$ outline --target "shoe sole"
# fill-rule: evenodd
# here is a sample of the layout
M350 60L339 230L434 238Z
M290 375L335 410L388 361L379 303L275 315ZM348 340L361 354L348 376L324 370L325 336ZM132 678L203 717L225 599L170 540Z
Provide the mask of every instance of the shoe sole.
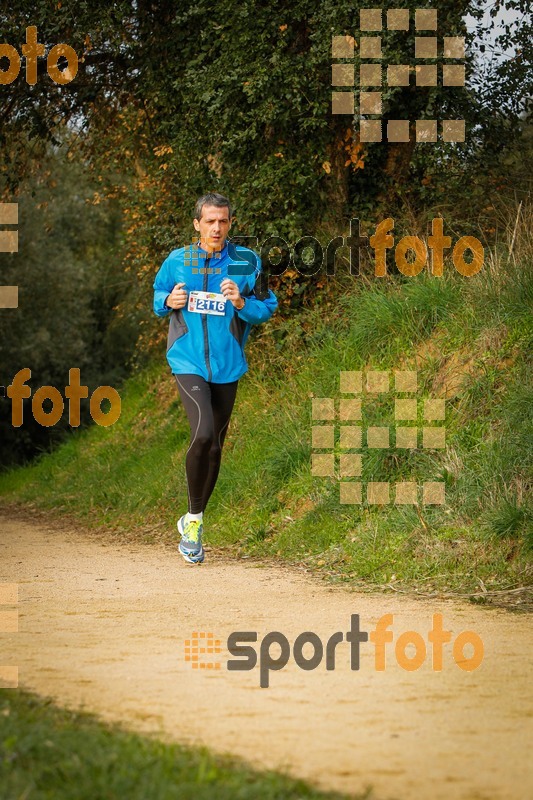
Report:
M203 547L200 552L196 554L192 554L185 552L181 549L181 542L178 549L183 558L187 563L194 564L200 564L204 561L205 555Z

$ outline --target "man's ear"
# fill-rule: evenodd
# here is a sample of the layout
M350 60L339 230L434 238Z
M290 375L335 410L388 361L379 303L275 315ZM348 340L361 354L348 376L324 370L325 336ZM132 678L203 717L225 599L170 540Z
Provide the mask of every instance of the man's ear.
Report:
M200 227L199 222L195 217L193 220L193 224L196 231L198 232L200 231Z

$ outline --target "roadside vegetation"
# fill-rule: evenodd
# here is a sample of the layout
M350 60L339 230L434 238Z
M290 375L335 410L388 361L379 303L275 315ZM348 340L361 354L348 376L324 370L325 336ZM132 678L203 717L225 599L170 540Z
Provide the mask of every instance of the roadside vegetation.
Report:
M228 0L189 9L128 2L86 4L12 1L5 20L5 40L15 42L26 25L36 25L45 44L65 41L79 53L79 71L65 92L43 77L35 87L21 78L6 85L0 101L4 122L0 135L0 201L19 203L19 253L0 253L0 265L6 284L20 285L20 306L0 313L0 386L8 386L19 369L31 368L30 389L51 385L64 393L70 368L78 368L89 391L107 383L121 392L122 417L108 429L92 425L87 401L82 401L81 428L72 432L66 411L54 427L37 424L26 399L22 427L11 426L9 400L0 395L0 492L6 499L116 531L118 535L176 541L175 519L185 508L184 456L189 442L187 424L164 359L165 324L151 312L153 276L168 253L190 241L193 204L204 191L219 191L233 200L235 218L231 233L263 244L271 236L283 237L294 257L286 271L269 279L280 301L278 314L249 338L250 373L242 380L226 444L221 475L206 515L206 543L240 557L272 558L304 566L350 584L410 591L466 594L482 601L501 591L521 594L528 584L532 534L531 322L533 245L531 231L531 14L526 0L501 0L487 18L482 0L438 5L438 37L465 37L466 86L383 86L383 120L411 119L410 141L361 142L357 115L332 114L332 36L353 36L363 2L316 0L261 8L244 0L237 15ZM396 370L418 372L418 441L415 449L362 449L362 483L445 482L445 503L410 505L368 505L339 502L339 424L334 425L335 477L312 474L312 398L339 397L340 371L387 371L392 387ZM303 253L295 269L296 242L313 235L323 244L349 232L350 220L359 220L362 234L371 234L380 220L394 218L396 243L404 235L427 236L430 221L442 217L446 236L476 236L486 248L484 269L472 278L459 275L448 259L443 277L400 275L389 250L389 276L377 279L363 247L361 275L349 275L346 252L340 252L335 276L314 271ZM417 2L409 0L409 31L382 28L382 62L411 65L415 46ZM422 448L423 399L446 399L446 448ZM465 119L465 142L416 142L414 120ZM394 394L363 395L364 426L388 427L394 445ZM350 62L358 74L361 58L357 47ZM513 21L498 28L498 14L506 12ZM510 57L490 58L491 47Z
M533 251L531 220L524 209L510 224L508 242L487 250L484 269L472 278L460 277L448 263L443 278L391 276L380 282L364 269L359 279L340 269L296 317L276 318L257 329L248 349L249 373L242 380L225 447L222 471L205 518L206 546L226 549L234 557L265 557L305 566L339 580L370 587L387 586L394 590L466 594L482 601L506 591L521 593L531 582L533 421L532 363ZM122 389L122 414L115 426L77 431L63 444L29 466L0 475L0 491L5 498L74 517L89 526L107 526L119 535L170 542L176 540L175 520L186 506L184 459L189 437L186 418L165 363L163 346L150 366L138 369ZM446 425L446 448L423 449L419 433L417 449L368 449L363 436L361 481L444 481L446 492L445 504L424 505L419 491L417 505L368 505L341 504L337 462L335 478L312 475L312 398L339 397L339 373L354 370L387 370L392 385L396 370L417 370L419 399L446 398L446 420L431 425ZM390 427L393 446L394 394L363 395L363 426ZM333 452L340 454L338 421ZM419 401L417 428L425 425Z
M209 800L301 800L342 800L342 795L313 789L305 783L274 772L255 771L239 760L212 755L208 750L163 743L154 739L131 733L118 726L105 725L91 715L57 708L50 701L22 691L0 690L0 779L3 799L30 798L34 800L121 800L147 800Z

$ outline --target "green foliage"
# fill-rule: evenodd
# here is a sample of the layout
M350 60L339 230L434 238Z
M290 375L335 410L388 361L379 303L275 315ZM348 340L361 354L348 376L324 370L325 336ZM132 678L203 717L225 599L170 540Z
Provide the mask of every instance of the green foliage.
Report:
M360 3L296 0L291 5L200 1L188 7L170 2L59 3L14 1L2 14L4 39L17 44L26 25L35 24L47 48L61 41L71 44L81 56L79 76L66 88L57 88L41 70L37 86L29 87L22 76L1 92L0 168L3 197L21 197L24 274L11 282L36 288L37 299L26 293L16 314L4 311L6 326L2 354L5 384L30 352L41 383L65 386L67 366L81 366L87 383L119 380L135 339L140 363L146 362L165 334L150 310L153 275L170 249L188 242L193 201L208 188L228 194L238 209L234 232L260 239L277 232L292 245L304 235L316 235L324 242L346 230L350 217L358 216L367 228L386 215L399 220L395 231L425 234L433 216L444 216L448 229L477 236L493 245L493 262L475 279L392 278L368 288L368 276L305 277L292 270L273 284L282 301L279 319L250 341L257 358L265 356L266 381L247 384L250 409L258 386L276 434L266 446L254 414L238 418L250 458L228 456L233 495L255 506L247 533L252 551L316 557L378 581L397 558L407 579L457 570L458 581L471 582L473 568L508 572L505 536L498 541L497 557L481 555L483 502L507 520L506 502L519 509L530 485L517 431L526 436L524 380L517 367L531 349L531 329L524 309L531 301L531 240L522 232L511 255L502 257L501 230L508 248L515 224L516 198L525 204L529 189L526 172L533 141L526 123L528 90L526 67L531 45L529 17L505 31L503 45L519 47L517 53L484 79L468 52L469 87L383 88L383 119L466 118L469 135L466 144L359 143L353 119L331 114L331 35L355 34ZM426 509L424 520L397 509L338 510L334 485L314 486L307 471L309 415L294 398L330 392L339 370L372 366L390 370L399 362L419 365L427 391L454 365L454 355L470 348L475 351L454 404L449 460L436 456L431 468L446 481L454 507ZM78 437L22 475L36 481L21 494L41 493L53 472L52 505L90 516L98 508L105 521L171 519L176 501L169 487L186 445L185 422L173 433L147 382L148 371L128 384L125 396L131 405L115 429ZM466 13L482 21L482 0L447 1L439 4L439 36L463 34ZM393 457L378 452L369 458L370 470L406 477L427 453ZM384 64L412 62L414 30L384 36ZM221 543L239 539L243 520L215 493ZM65 166L43 143L67 141L76 166ZM24 173L46 170L49 160L59 177L55 194L44 177L24 183ZM284 507L304 502L304 486L314 508L285 524ZM525 0L503 0L494 7L527 11ZM384 402L375 404L376 425L391 411ZM97 186L100 206L85 203ZM11 473L3 485L17 485L19 478ZM24 452L27 443L18 431L16 442ZM339 524L322 530L332 514ZM80 281L84 288L83 303L77 302ZM35 192L34 205L23 193ZM516 222L523 224L524 205Z
M469 137L466 145L360 144L352 118L331 114L331 35L356 35L360 6L344 0L297 0L289 5L279 0L266 6L245 0L237 6L228 0L202 1L185 8L172 3L81 3L70 0L55 4L40 0L29 9L22 0L14 0L2 23L7 41L18 42L26 24L35 24L46 47L63 40L72 45L80 55L80 72L67 88L56 87L45 73L32 88L21 77L2 90L6 177L15 185L25 153L17 155L16 140L22 131L40 139L56 136L59 119L84 129L82 141L91 160L116 160L133 178L128 202L135 201L135 180L141 172L163 179L161 189L165 202L154 230L152 196L140 203L143 221L142 244L154 260L161 260L171 238L185 238L194 200L207 189L219 190L233 197L241 233L262 239L274 231L294 242L303 234L312 234L324 220L335 223L387 203L390 213L450 195L450 185L475 163L492 174L505 147L521 130L525 76L531 37L525 0L502 0L496 7L522 10L526 18L503 33L505 47L518 47L517 56L505 62L481 88L472 82L467 89L439 86L424 88L383 86L383 119L466 118ZM451 0L439 4L439 37L466 34L465 14L481 20L485 5L479 0L456 3ZM383 63L412 63L415 31L412 25L408 32L387 31L383 38ZM163 176L153 150L161 146L173 147ZM477 69L469 48L467 60L469 75ZM405 4L413 13L419 4L411 0Z
M238 760L213 755L205 749L166 744L128 732L118 726L104 725L91 715L59 709L47 701L19 690L0 690L0 711L2 718L0 741L0 778L5 798L31 797L35 800L124 800L145 800L149 797L161 800L210 800L214 797L221 800L321 800L343 800L338 793L317 791L301 781L273 772L257 772Z
M377 352L381 354L400 354L422 338L429 335L435 326L452 311L456 310L461 296L460 282L451 280L443 282L422 274L418 280L407 279L405 283L384 288L375 283L360 295L346 294L340 301L340 306L350 322L348 338L350 353L355 353L362 362Z
M29 175L19 188L19 248L16 254L0 253L0 266L5 284L19 285L19 308L0 311L0 384L6 387L21 368L31 368L31 389L49 385L59 388L61 394L69 381L69 368L81 369L81 382L89 387L90 394L99 385L118 385L126 374L128 358L134 346L136 333L133 322L127 319L118 324L112 310L128 284L128 278L123 275L120 260L122 243L121 212L116 202L108 201L100 204L96 187L82 167L66 158L67 142L61 151L50 148L43 158L38 172ZM18 430L10 425L11 411L7 400L0 403L0 422L3 432L0 448L0 463L4 465L29 458L59 440L64 434L68 424L67 414L55 427L43 428L32 419L31 402L25 402L25 424ZM83 422L90 420L88 401L82 401Z
M531 386L531 321L524 303L531 280L532 260L523 247L530 226L526 215L515 242L522 260L487 252L486 269L469 279L445 269L445 277L390 278L384 283L350 285L334 303L317 303L294 318L275 317L251 338L248 350L251 372L243 379L225 445L222 469L206 515L206 546L238 546L240 552L301 562L347 580L361 579L380 586L392 579L423 588L474 591L480 578L489 589L527 582L532 517L528 502L533 484L533 430ZM130 380L124 390L124 415L111 429L91 429L29 469L11 472L0 480L1 493L57 510L74 512L91 524L105 523L131 535L173 540L175 520L187 501L183 462L189 441L186 417L162 369L155 366ZM338 396L340 370L418 370L419 398L447 396L446 449L369 449L363 439L363 481L443 481L446 485L446 504L402 507L340 504L338 480L311 475L311 398ZM391 395L378 395L365 401L366 425L393 427L394 405ZM416 426L425 426L420 405ZM342 453L336 433L333 453Z
M502 537L519 538L521 534L525 535L528 548L533 547L533 508L531 505L527 506L519 506L514 502L503 500L498 507L491 510L485 517L485 521L488 531Z

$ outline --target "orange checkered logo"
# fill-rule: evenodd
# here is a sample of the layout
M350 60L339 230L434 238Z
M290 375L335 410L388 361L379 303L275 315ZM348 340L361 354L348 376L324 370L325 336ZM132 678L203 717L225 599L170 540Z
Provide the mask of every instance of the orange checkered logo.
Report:
M18 632L18 609L14 606L18 606L18 583L0 583L0 633L13 633ZM0 664L0 688L18 688L19 680L19 675L18 666L12 665L4 665ZM10 606L10 608L5 608L5 606Z
M359 122L359 142L410 142L413 132L416 143L438 142L439 119L393 119L386 121L386 132L382 118L384 103L383 88L395 91L395 87L415 88L427 93L440 82L443 87L465 87L465 36L444 36L441 43L437 36L437 8L415 9L414 17L410 8L386 9L386 29L382 7L359 10L359 31L361 35L358 39L350 34L332 36L332 56L338 63L332 64L331 85L339 90L331 91L332 114L354 116ZM442 142L465 142L465 119L445 119L440 121ZM414 57L402 57L411 63L388 63L388 57L395 58L397 45L391 37L391 30L393 35L401 30L406 39L410 33L414 43Z
M203 656L218 654L222 652L220 639L216 639L214 634L210 632L193 632L190 639L185 640L185 661L190 662L193 669L202 669L217 670L221 668L221 662L214 660L204 660Z
M192 268L192 274L221 274L221 267L207 267L199 265L199 260L204 261L208 256L207 252L201 250L198 246L198 240L194 238L191 240L191 244L186 247L184 253L184 266ZM209 255L209 259L220 259L221 257L220 252L217 251Z

